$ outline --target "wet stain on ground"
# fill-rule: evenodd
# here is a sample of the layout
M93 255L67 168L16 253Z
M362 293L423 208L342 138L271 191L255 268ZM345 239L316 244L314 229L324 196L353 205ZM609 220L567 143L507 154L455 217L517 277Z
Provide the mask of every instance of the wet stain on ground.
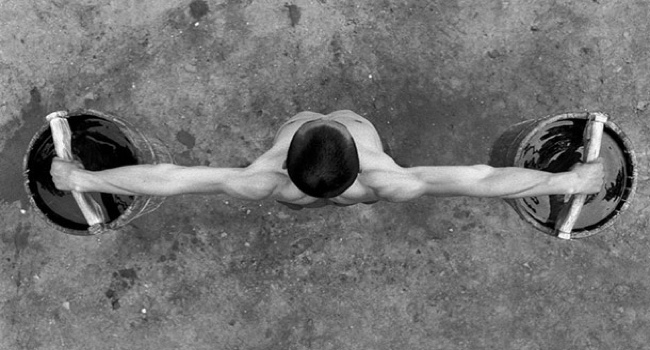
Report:
M191 15L194 19L199 20L206 15L209 11L209 6L207 2L202 0L195 0L191 2L189 6Z
M30 228L31 228L29 224L23 224L21 223L16 230L14 236L14 243L16 250L17 256L22 251L27 248L29 241L30 232Z
M312 239L308 237L304 237L299 239L290 245L290 256L293 258L303 253L309 249L314 243Z
M195 136L185 130L180 130L176 135L176 140L187 147L188 149L192 149L195 146L196 140Z
M105 295L109 300L111 304L112 310L117 310L121 307L120 302L120 298L130 289L134 286L135 282L138 278L135 269L131 268L127 268L116 271L112 275L112 280L109 288L106 290Z
M41 93L36 87L30 90L30 102L22 108L19 119L14 123L22 123L21 127L15 131L13 137L8 139L4 148L0 154L0 167L4 176L3 183L0 187L0 200L10 203L19 200L22 208L28 208L28 198L23 186L24 179L22 171L23 167L23 158L28 149L28 146L33 136L45 123L46 109L43 103Z
M297 5L291 4L285 4L285 6L288 10L288 13L290 21L292 27L294 27L299 24L301 17L301 9Z

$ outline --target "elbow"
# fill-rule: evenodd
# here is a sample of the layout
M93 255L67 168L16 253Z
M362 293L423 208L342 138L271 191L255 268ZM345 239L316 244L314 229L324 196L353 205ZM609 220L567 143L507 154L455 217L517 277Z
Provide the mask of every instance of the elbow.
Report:
M272 197L275 192L275 186L270 183L251 181L244 181L242 182L238 182L226 187L224 193L232 197L244 200L255 201L260 201Z
M418 198L422 196L426 193L426 185L422 182L416 181L418 182L414 182L406 184L399 186L392 186L389 188L385 188L377 192L378 197L389 202L397 203L406 202Z
M275 190L275 186L271 183L260 184L255 185L252 189L249 194L249 199L255 201L259 201L267 199L273 196Z
M470 166L473 172L471 175L468 188L469 188L467 195L475 197L508 199L517 198L521 196L522 189L517 188L516 183L513 178L509 183L503 183L504 179L511 178L508 168L498 168L483 164ZM529 190L527 187L524 191Z
M483 164L476 164L478 165L473 165L469 167L475 174L475 178L485 179L490 177L494 175L498 172L500 168L496 168L489 165Z
M142 194L157 196L169 197L188 193L186 186L186 182L182 172L180 171L185 168L183 167L172 164L157 164L151 166L153 170L151 173L156 175L144 181L150 181L151 186L146 186L149 193L144 193Z
M231 193L226 192L227 195L244 200L251 201L259 201L264 200L272 196L272 192L264 188L254 188L250 187L240 191L237 190L229 192Z

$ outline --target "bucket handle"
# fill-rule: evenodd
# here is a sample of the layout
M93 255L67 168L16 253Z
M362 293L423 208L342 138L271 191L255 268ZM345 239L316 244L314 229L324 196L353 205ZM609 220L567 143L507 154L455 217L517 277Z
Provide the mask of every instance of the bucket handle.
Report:
M47 114L46 119L50 126L54 145L57 156L66 160L73 160L71 144L71 131L67 119L68 113L64 110ZM106 221L106 217L101 207L89 194L72 191L73 196L83 215L90 227L89 232L95 232L97 227Z
M607 115L600 113L591 113L584 132L584 143L583 162L587 163L596 160L599 156L604 126L608 119ZM571 239L571 232L579 216L586 199L587 195L583 194L578 194L571 197L567 205L562 209L555 227L557 236L562 239Z

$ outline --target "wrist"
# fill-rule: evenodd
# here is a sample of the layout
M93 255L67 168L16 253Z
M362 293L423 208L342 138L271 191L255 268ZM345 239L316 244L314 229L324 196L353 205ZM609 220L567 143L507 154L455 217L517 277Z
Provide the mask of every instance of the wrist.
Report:
M76 169L71 171L69 176L70 186L73 191L80 192L87 192L91 191L90 187L92 177L92 173L86 170L82 169Z
M581 185L582 185L579 178L575 172L571 171L566 172L554 174L556 178L556 182L561 192L557 194L567 194L571 195L575 194L580 193Z

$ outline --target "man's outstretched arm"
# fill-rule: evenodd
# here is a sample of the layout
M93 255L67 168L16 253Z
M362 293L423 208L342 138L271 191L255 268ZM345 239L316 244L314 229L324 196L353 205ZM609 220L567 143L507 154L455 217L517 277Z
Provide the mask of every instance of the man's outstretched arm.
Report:
M80 192L100 192L117 194L138 195L172 196L181 194L200 193L225 194L236 198L250 200L260 200L271 196L279 184L280 179L274 173L256 171L250 168L218 168L198 166L194 167L184 167L171 164L146 165L135 165L100 171L86 171L74 163L55 158L52 164L51 174L56 187L61 190L72 190Z
M517 198L547 195L574 194L590 194L600 191L603 181L603 170L601 161L587 164L578 164L570 171L559 173L552 173L529 169L514 167L496 168L485 165L480 165L460 167L417 167L408 169L410 173L423 182L424 195Z
M578 164L570 171L559 173L553 173L516 167L496 168L485 165L463 166L444 166L403 168L396 165L392 160L384 159L375 163L383 165L367 172L363 175L368 185L373 188L379 197L391 201L407 201L424 195L437 196L460 196L483 197L517 198L557 194L575 194L579 193L588 194L600 191L604 176L601 160L587 164Z

